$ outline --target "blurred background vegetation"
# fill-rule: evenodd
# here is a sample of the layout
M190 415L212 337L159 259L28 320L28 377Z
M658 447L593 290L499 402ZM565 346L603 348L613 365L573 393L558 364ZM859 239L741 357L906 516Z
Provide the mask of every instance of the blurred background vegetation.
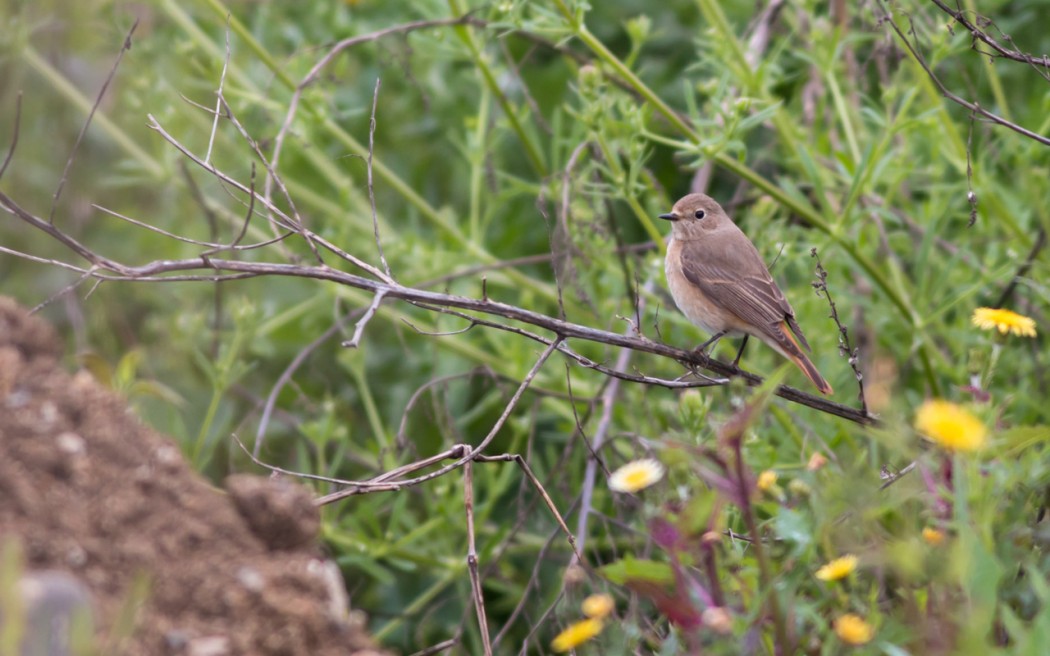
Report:
M209 147L213 104L230 41L224 96L264 153L271 153L295 86L338 40L413 21L471 17L470 23L428 27L362 43L337 56L304 93L278 169L310 229L376 264L365 164L373 89L381 78L375 129L375 192L384 251L398 282L474 297L488 297L587 325L623 333L641 298L640 330L648 337L686 348L707 338L677 313L664 288L661 250L666 226L653 218L690 190L704 190L722 203L755 242L790 299L838 402L856 403L857 385L824 299L813 292L816 247L865 377L866 399L883 424L869 429L777 399L768 403L743 436L742 454L751 472L775 471L779 480L755 498L772 572L766 577L747 541L726 537L715 547L672 549L653 536L655 521L670 522L692 546L709 530L748 533L743 510L703 478L701 448L722 449L716 432L748 396L737 384L683 393L624 382L603 406L609 378L552 357L489 451L523 454L576 531L591 437L602 431L601 457L608 470L649 455L668 464L668 479L637 498L609 493L600 469L582 539L590 565L684 559L683 576L710 588L718 579L732 637L668 614L652 589L626 576L564 578L571 552L533 489L510 463L474 467L479 558L488 615L499 653L547 651L551 637L579 616L578 601L594 591L614 594L619 616L587 650L669 654L703 647L715 653L763 652L778 640L767 596L774 594L798 648L821 654L843 649L834 618L852 612L876 628L870 653L1023 653L1050 633L1043 505L1050 473L1044 453L1047 391L1043 339L1000 338L970 325L974 308L1002 304L1044 325L1050 299L1044 250L1003 296L1050 222L1047 146L987 122L946 100L885 19L888 10L947 89L1039 134L1050 133L1050 85L1040 67L976 54L969 33L929 2L607 1L289 2L4 0L0 41L0 137L6 149L22 93L18 148L0 189L45 218L78 134L132 22L140 20L133 43L77 152L54 212L55 224L106 256L130 264L198 255L201 249L120 221L96 205L193 239L229 241L241 227L244 205L147 127L147 113L199 155ZM84 283L41 310L68 335L70 359L127 395L144 421L175 438L208 477L255 469L231 443L231 432L252 441L267 394L304 347L370 298L359 291L310 280L272 278L229 283ZM261 449L266 461L300 471L359 480L485 435L540 352L536 342L483 328L437 338L418 331L457 331L465 321L387 300L356 350L340 349L338 334L313 351L281 391ZM324 538L381 643L409 653L461 634L465 652L481 653L467 573L462 478L457 473L398 493L354 497L324 510ZM916 407L935 396L969 406L989 429L989 446L973 457L927 449L911 427ZM978 7L1017 49L1036 54L1050 51L1041 2L996 0ZM0 253L2 291L33 307L72 283L73 273ZM237 130L222 121L212 149L215 165L247 182L255 156ZM60 245L4 213L0 245L41 257L72 258ZM847 584L821 583L813 572L845 552L860 558ZM629 367L669 379L684 373L675 362L635 353ZM752 343L741 366L770 375L783 363L769 348ZM310 256L301 242L241 254L253 260L290 261ZM611 365L619 351L574 343L583 354ZM918 458L918 470L882 491L883 478ZM677 602L702 611L711 600L680 589ZM271 229L256 219L248 239L263 240ZM731 359L737 345L726 340L716 354ZM809 389L794 369L784 382ZM923 541L924 527L949 539ZM806 468L818 452L828 464ZM972 226L970 190L979 202Z

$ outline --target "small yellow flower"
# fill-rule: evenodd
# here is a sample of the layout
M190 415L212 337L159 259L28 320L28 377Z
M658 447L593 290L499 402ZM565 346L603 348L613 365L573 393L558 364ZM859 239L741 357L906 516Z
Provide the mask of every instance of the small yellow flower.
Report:
M615 608L615 602L611 596L607 594L594 594L589 596L582 602L581 607L583 612L588 618L597 619L601 619L609 615Z
M986 437L986 429L982 422L975 416L963 407L950 402L938 400L924 402L916 416L916 428L942 447L950 451L975 451L984 445Z
M997 329L1002 334L1012 333L1019 336L1036 337L1036 325L1034 320L1006 309L982 307L975 309L972 318L973 325L985 330Z
M836 619L834 623L834 629L838 637L844 642L850 645L861 645L870 642L874 636L875 632L873 627L862 618L854 614L845 614Z
M598 619L591 618L573 623L555 637L551 644L552 649L556 652L566 652L591 639L598 635L603 628L602 621Z
M647 458L629 462L613 472L609 480L609 486L613 491L633 493L650 486L657 482L664 476L665 470L662 464L655 459Z
M815 577L824 581L837 581L847 577L856 569L858 561L857 557L853 555L846 555L829 562L816 571Z
M946 536L943 531L929 527L925 527L922 531L922 538L929 546L940 546L944 541Z
M757 486L759 490L766 492L772 489L777 484L778 476L776 472L772 470L765 470L759 474L757 481Z

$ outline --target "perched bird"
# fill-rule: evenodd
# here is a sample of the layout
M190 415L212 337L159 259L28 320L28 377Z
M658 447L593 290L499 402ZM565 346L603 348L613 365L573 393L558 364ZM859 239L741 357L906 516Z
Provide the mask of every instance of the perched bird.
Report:
M670 212L658 217L672 222L672 235L667 247L665 269L668 285L677 306L691 321L713 335L701 346L701 350L727 335L745 335L734 365L738 362L748 335L753 335L796 364L824 395L834 391L801 349L809 347L790 305L772 278L757 249L714 199L696 192L681 198Z

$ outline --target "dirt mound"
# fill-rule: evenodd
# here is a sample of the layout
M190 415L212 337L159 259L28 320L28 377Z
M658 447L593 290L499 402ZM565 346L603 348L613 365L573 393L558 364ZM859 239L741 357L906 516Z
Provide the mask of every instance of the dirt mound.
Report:
M190 469L173 443L137 423L120 398L101 387L86 372L70 376L58 364L62 349L50 325L28 315L8 299L0 298L0 548L15 542L23 553L22 596L27 596L28 582L49 582L75 607L78 590L85 591L105 653L173 655L292 655L379 654L346 609L344 584L333 564L325 561L316 544L318 518L308 491L295 485L242 476L230 477L228 495L210 486ZM129 614L135 620L131 630L117 628Z

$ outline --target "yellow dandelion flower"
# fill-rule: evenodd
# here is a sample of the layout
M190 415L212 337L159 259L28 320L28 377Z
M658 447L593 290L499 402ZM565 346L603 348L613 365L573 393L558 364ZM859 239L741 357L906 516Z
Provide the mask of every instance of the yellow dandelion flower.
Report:
M834 630L840 640L850 645L860 645L868 643L873 639L875 632L873 627L862 618L854 614L845 614L836 619L834 623Z
M924 403L917 412L915 425L918 430L945 449L952 451L974 451L980 449L986 441L986 428L979 419L963 407L950 402L939 400L932 400Z
M584 599L581 605L582 610L585 616L594 619L601 619L609 615L615 608L615 601L609 594L593 594Z
M566 652L595 637L600 633L603 627L602 620L592 618L573 623L555 637L551 644L552 649L556 652Z
M847 577L856 569L858 561L857 557L853 555L845 555L829 562L817 570L815 574L816 578L825 581L837 581Z
M985 330L997 330L1002 334L1011 333L1015 335L1036 338L1036 324L1034 320L1006 309L982 307L975 309L972 318L973 325Z
M938 546L942 544L946 537L944 531L929 527L925 527L922 531L922 538L929 546Z
M766 492L772 489L777 484L778 476L776 472L772 470L765 470L759 474L756 484L759 490Z
M618 469L610 476L609 486L613 491L633 493L655 484L664 476L665 470L662 464L655 459L647 458L629 462Z

